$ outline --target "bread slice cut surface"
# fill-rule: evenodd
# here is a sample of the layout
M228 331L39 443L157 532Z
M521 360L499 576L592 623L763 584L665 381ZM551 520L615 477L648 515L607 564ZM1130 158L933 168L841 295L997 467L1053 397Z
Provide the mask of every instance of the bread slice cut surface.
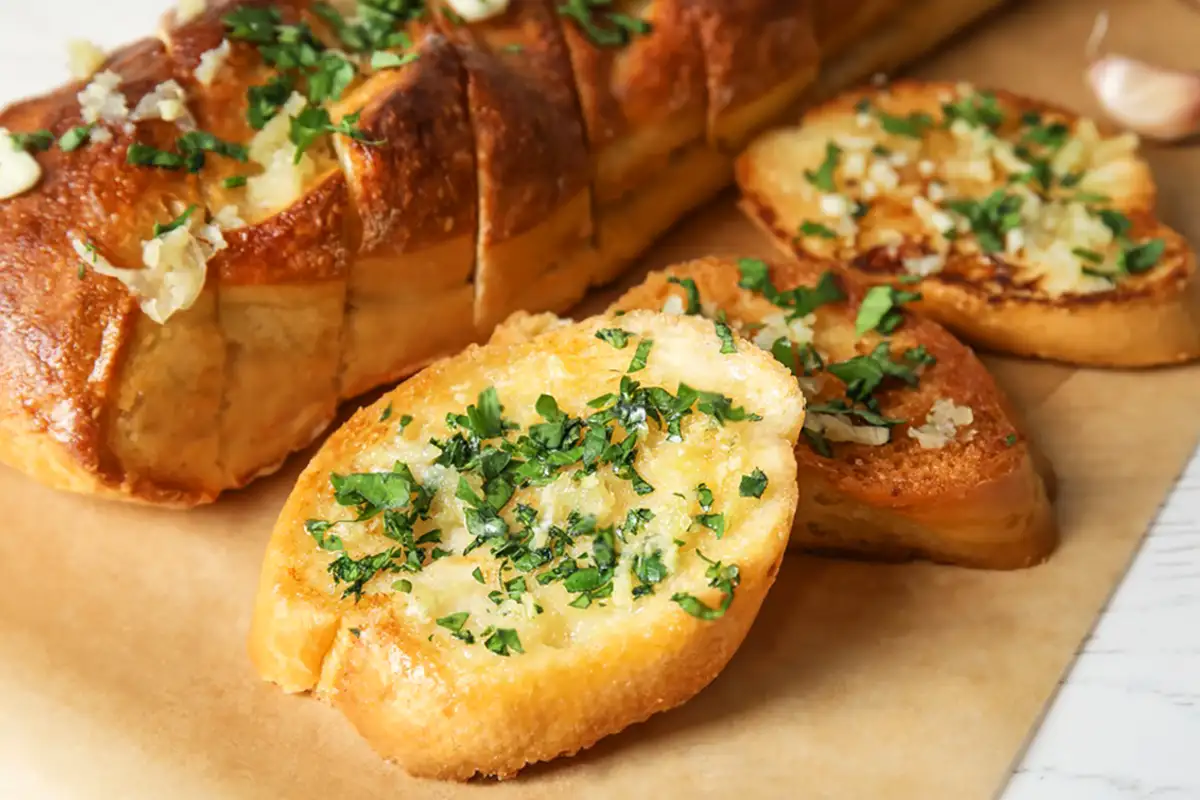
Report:
M432 366L356 416L327 442L300 479L278 522L267 555L250 638L251 655L261 674L290 692L311 690L340 709L376 748L414 774L451 779L512 774L528 763L573 753L652 714L685 701L715 677L739 645L774 577L786 545L797 498L794 447L803 421L803 398L793 377L766 353L709 321L638 312L558 328L529 342L476 348Z

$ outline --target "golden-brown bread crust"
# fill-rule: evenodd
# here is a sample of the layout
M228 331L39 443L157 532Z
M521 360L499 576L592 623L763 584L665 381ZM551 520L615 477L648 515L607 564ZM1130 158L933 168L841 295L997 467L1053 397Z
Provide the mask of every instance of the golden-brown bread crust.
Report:
M884 89L851 91L811 110L799 128L773 132L758 140L738 161L738 181L743 191L743 209L784 250L799 257L814 256L841 259L859 277L874 283L896 282L907 275L906 264L938 252L945 254L936 271L921 280L921 309L974 343L1003 352L1097 366L1138 367L1180 362L1200 357L1200 307L1194 254L1184 238L1157 219L1154 212L1155 188L1147 164L1135 155L1116 151L1102 163L1085 162L1078 190L1106 198L1105 207L1122 213L1129 222L1128 240L1135 243L1162 240L1163 251L1155 267L1102 286L1049 290L1044 282L1058 279L1048 266L1040 275L1010 249L984 256L971 237L960 237L943 248L915 206L935 183L968 197L988 195L994 183L946 177L951 164L961 164L961 133L933 128L922 141L919 152L894 170L900 181L899 190L872 195L851 236L828 238L796 234L803 222L824 220L821 195L807 186L804 172L814 170L824 157L825 141L835 136L874 137L857 122L856 104L865 99L873 107L898 117L924 112L937 121L944 102L962 96L965 88L951 83L902 81ZM992 91L1005 120L995 131L1002 141L1017 141L1025 128L1024 115L1033 112L1046 122L1062 122L1071 136L1092 137L1090 124L1062 108L1002 91ZM845 177L847 197L857 200L862 187ZM1090 252L1091 244L1070 243L1077 251ZM922 163L933 176L921 175Z
M557 265L554 258L568 258L589 247L592 228L589 186L591 172L566 44L549 0L513 0L501 16L466 25L444 12L434 14L443 33L458 45L467 77L467 102L474 129L479 191L479 223L476 277L476 327L485 333L517 307L512 295Z
M1057 543L1057 529L1036 452L1021 432L1005 396L972 351L931 320L909 313L904 324L892 337L893 352L921 344L938 361L922 371L917 388L897 387L878 393L883 415L909 421L892 429L891 442L881 446L832 442L833 457L822 456L804 441L796 449L801 496L791 543L806 549L892 560L919 558L974 567L1001 569L1026 567L1046 559ZM712 258L677 265L650 276L619 299L611 310L662 309L668 297L683 297L683 289L669 279L694 279L702 301L726 312L734 329L780 310L761 295L738 286L740 274L735 260ZM816 345L837 361L871 351L879 337L864 337L855 342L854 319L866 287L842 276L846 300L821 306L815 313ZM972 409L974 419L969 428L939 449L925 449L908 433L940 398ZM807 259L771 267L773 282L781 292L797 286L813 286L832 265ZM551 323L546 319L518 317L504 337L530 336ZM809 403L825 402L844 393L843 382L825 373L819 396Z
M175 218L179 206L195 202L212 212L244 200L245 190L225 187L222 179L258 169L213 155L201 175L131 167L123 161L130 135L114 125L114 139L65 154L56 148L34 155L45 175L33 192L0 202L0 264L6 277L0 289L0 375L7 390L0 400L0 459L61 488L177 505L204 503L277 462L286 449L305 442L332 402L410 373L435 357L486 335L493 320L516 307L565 309L594 284L611 280L663 230L728 180L729 159L701 145L696 113L708 113L707 86L728 87L738 97L722 120L756 104L730 66L747 63L746 35L722 34L713 19L785 30L800 17L759 2L743 13L706 0L655 0L646 11L659 25L655 33L612 58L596 58L590 78L584 74L588 54L567 49L571 29L549 3L515 4L533 27L514 33L502 21L456 32L457 49L429 35L429 22L410 26L421 57L409 66L353 83L333 119L362 109L361 125L394 143L375 152L336 136L309 149L318 167L297 208L243 215L252 225L225 235L231 246L210 263L210 281L193 307L160 326L151 325L121 282L91 272L77 280L78 259L65 238L72 230L88 236L115 265L136 266L151 225ZM203 55L223 44L226 33L221 17L237 5L274 6L286 22L306 21L328 43L331 30L311 11L312 0L210 0L202 14L181 24L174 13L165 14L159 40L143 40L113 53L105 66L120 73L129 106L168 77L184 87L199 127L229 141L245 142L252 132L244 119L246 91L272 75L252 45L234 40L216 79L206 86L194 75ZM583 121L594 138L605 119L630 136L665 142L694 129L695 141L670 152L663 170L645 172L622 201L591 211L587 188L621 184L617 169L591 184ZM57 137L79 122L79 82L0 111L0 124L18 133L48 127ZM460 51L487 61L498 119L488 123L497 163L479 171L488 185L476 185L476 137ZM257 410L250 399L265 383L250 378L261 355L283 394ZM150 120L136 124L137 139L167 149L180 129ZM275 257L270 244L294 237L317 244L318 256ZM910 57L933 41L924 29L888 46L889 58ZM285 420L259 455L244 432L267 418ZM550 143L522 139L535 106L556 138ZM341 347L333 400L326 390L330 342ZM536 71L499 49L520 42L537 57ZM294 375L318 374L311 392L294 391ZM656 130L668 106L680 128ZM549 168L539 153L548 147L564 166ZM486 244L477 265L475 238L481 226ZM769 58L786 84L786 58ZM338 296L344 296L343 320L334 320ZM754 111L751 125L766 124L769 115ZM598 229L596 248L586 246L591 227ZM533 147L526 162L507 155ZM698 40L707 19L707 46Z
M632 36L629 43L623 47L599 46L574 21L563 19L562 26L571 57L576 86L595 169L594 194L598 206L610 205L650 182L650 176L665 167L674 151L702 137L706 126L707 93L704 57L695 23L687 13L689 0L652 0L648 3L618 2L613 9L642 19L652 27L649 33Z
M466 77L457 49L441 35L432 32L417 41L417 60L403 69L375 73L338 105L347 113L360 112L359 125L372 145L339 137L335 143L348 179L354 215L351 221L352 263L349 277L339 397L350 397L412 372L436 355L455 350L475 339L473 326L439 321L472 319L478 200L473 132L466 104Z
M562 602L555 585L530 590L546 611L550 631L544 635L540 615L515 620L526 652L502 658L451 638L428 617L475 606L472 595L487 593L469 575L479 565L490 583L495 560L481 547L470 557L458 553L462 522L453 500L434 500L432 520L450 554L410 574L410 594L388 589L397 574L374 578L359 601L343 597L324 569L334 554L322 552L304 527L309 519L335 519L329 474L389 468L396 459L410 465L418 481L435 473L425 441L447 435L444 419L489 386L496 389L505 418L524 426L538 419L529 409L540 393L549 393L571 414L586 414L586 401L616 385L635 348L615 349L595 336L613 320L601 317L558 329L532 343L488 344L438 362L355 416L326 442L300 478L281 513L267 552L249 638L250 654L260 674L290 692L309 691L340 709L377 750L416 775L461 780L476 774L508 776L532 762L578 752L605 736L688 699L717 675L744 637L781 562L796 496L793 448L803 418L802 397L787 372L757 348L740 341L737 355L723 355L709 322L636 312L620 323L635 337L655 339L646 368L635 376L644 385L674 390L678 381L727 394L735 404L773 412L759 422L729 422L717 432L703 420L684 426L680 446L700 448L675 456L656 425L648 431L636 465L660 487L639 499L621 478L596 478L614 491L596 524L622 519L631 504L656 508L661 532L689 540L669 578L678 582L636 601L622 588L603 606L579 610ZM705 565L690 550L695 545L711 559L738 564L741 582L727 614L709 622L691 616L669 599L671 592L702 580ZM721 538L665 511L678 502L668 487L690 491L703 479L713 488L714 506L728 512L729 525ZM516 495L512 502L529 500L547 516L577 508L588 489L570 488L567 505L554 513L544 490ZM739 475L758 464L770 480L761 499L739 497ZM363 547L361 528L340 524L335 530L355 558ZM428 602L448 603L446 612L423 606L423 585L435 590ZM705 472L715 460L732 465L729 474ZM703 458L709 448L721 448L727 459ZM700 597L712 605L719 595L710 587ZM398 430L400 412L412 419ZM467 575L461 586L451 575Z
M793 106L817 74L819 55L814 35L811 0L740 0L736 4L720 0L689 0L698 27L705 56L708 91L709 141L725 149L738 150L752 134Z

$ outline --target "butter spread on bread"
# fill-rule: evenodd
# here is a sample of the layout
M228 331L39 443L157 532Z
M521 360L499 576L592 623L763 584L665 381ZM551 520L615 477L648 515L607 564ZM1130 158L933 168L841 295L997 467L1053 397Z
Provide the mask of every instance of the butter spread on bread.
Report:
M647 308L719 319L788 366L808 400L802 440L797 448L800 500L792 537L794 547L890 560L917 558L990 569L1025 567L1046 559L1057 543L1057 528L1049 498L1053 473L1022 430L1007 398L972 352L935 323L910 310L914 294L898 295L889 287L867 287L851 277L833 273L829 264L808 259L790 264L769 265L761 261L712 258L673 266L630 290L614 304L613 311ZM550 327L551 320L518 316L496 334L509 340Z
M852 92L811 110L799 127L763 136L742 158L738 167L746 211L792 253L845 260L858 275L879 283L911 276L922 280L926 311L969 339L1003 350L1082 363L1143 366L1200 356L1200 307L1197 303L1194 255L1182 237L1159 221L1154 211L1155 188L1146 162L1138 156L1136 136L1103 134L1092 121L1040 102L962 84L903 81L886 88Z
M261 674L288 691L311 691L341 709L378 750L414 774L463 780L476 773L510 775L527 763L572 753L647 716L685 701L714 677L740 643L780 565L796 500L795 445L803 418L803 397L789 373L766 353L703 319L635 312L559 327L529 342L475 347L434 365L358 414L327 441L300 479L276 526L265 563L250 639L251 654Z

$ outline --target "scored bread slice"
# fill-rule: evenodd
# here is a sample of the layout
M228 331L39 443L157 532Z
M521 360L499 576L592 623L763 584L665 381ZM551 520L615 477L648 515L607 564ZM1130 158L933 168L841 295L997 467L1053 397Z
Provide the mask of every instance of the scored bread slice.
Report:
M875 329L859 337L856 326L866 288L844 275L835 279L829 265L809 260L769 267L760 261L710 258L677 265L651 275L615 302L611 312L652 309L725 318L729 326L775 354L796 372L809 401L804 440L797 447L800 499L791 542L806 550L886 560L924 559L966 566L997 569L1025 567L1042 561L1054 548L1058 536L1047 489L1053 478L1050 468L1023 434L1007 399L975 355L936 323L903 311L903 323L886 338ZM900 422L876 427L850 413L829 414L829 407L847 396L846 382L833 373L849 367L831 366L857 357L861 375L873 370L863 359L886 341L890 368L901 376L885 380L874 394L879 416ZM515 315L493 336L493 341L517 342L564 323L551 315ZM792 320L796 287L805 304L825 299L808 314Z
M616 320L603 316L551 331L533 341L475 347L433 365L355 416L329 439L299 479L276 525L266 556L248 644L260 674L290 692L311 691L343 712L376 749L416 775L450 779L513 774L526 764L577 752L605 736L689 699L717 675L744 637L782 561L797 497L794 449L803 420L803 396L787 370L749 342L720 334L711 321L638 311Z
M1154 213L1155 188L1146 162L1137 155L1134 135L1107 136L1091 121L1054 106L1006 92L979 90L967 84L903 81L884 88L852 91L811 110L798 126L773 132L757 140L740 159L736 169L745 211L789 253L841 260L857 275L873 282L895 282L902 277L921 278L922 310L972 342L1004 352L1099 366L1144 366L1183 361L1200 356L1200 297L1194 254L1180 234L1167 227Z

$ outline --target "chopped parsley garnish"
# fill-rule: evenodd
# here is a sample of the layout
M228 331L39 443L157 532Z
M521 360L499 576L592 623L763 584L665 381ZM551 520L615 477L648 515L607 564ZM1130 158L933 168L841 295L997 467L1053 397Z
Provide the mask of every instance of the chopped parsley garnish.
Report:
M720 354L735 354L737 350L733 335L729 326L725 322L716 321L714 324L717 335L721 343Z
M800 286L784 291L778 290L773 283L768 265L762 260L742 258L738 262L740 274L739 287L755 291L777 306L790 312L789 319L794 319L806 316L822 306L845 299L846 295L842 290L832 270L824 272L815 287Z
M859 337L872 330L876 330L885 335L893 333L903 322L902 304L922 299L921 294L900 289L886 284L869 288L860 306L856 320L856 332Z
M843 400L835 399L828 403L811 405L807 408L811 413L854 418L869 426L876 427L891 427L902 424L905 420L889 418L869 408L851 406Z
M294 162L299 163L304 152L317 140L327 135L335 133L346 136L354 140L371 144L379 144L382 140L369 140L366 133L356 127L360 112L347 115L337 123L332 122L329 112L324 108L308 105L290 120L289 139L295 146Z
M344 551L344 544L339 536L332 534L328 534L329 529L336 523L329 521L311 519L306 521L304 526L306 531L314 540L320 549L328 551Z
M808 220L801 223L799 230L801 235L806 236L814 236L829 239L836 239L837 235L835 231L820 223Z
M1115 238L1125 237L1131 228L1132 224L1128 217L1118 211L1111 209L1100 209L1097 214L1104 225L1109 228Z
M828 372L847 384L847 396L852 400L870 404L873 394L887 378L894 378L910 386L918 385L919 379L913 367L891 360L889 342L880 342L870 354L856 356L848 360L831 364L827 368Z
M651 23L642 19L607 9L612 5L612 0L566 0L557 6L557 14L573 21L587 38L596 46L613 48L626 46L634 36L650 34L652 27Z
M841 147L832 142L827 142L824 160L816 171L806 170L804 174L809 183L823 192L832 193L836 191L835 173L842 153Z
M914 347L907 349L902 355L903 360L917 366L931 366L937 363L936 357L929 353L924 345L921 344Z
M247 184L248 180L247 176L240 175L226 177L222 182L223 187L227 189L231 189L244 187Z
M513 652L523 654L524 652L517 632L513 629L499 628L489 635L484 642L485 647L494 654L501 656L508 656Z
M260 130L280 111L290 97L295 87L294 80L285 73L271 77L265 84L247 88L247 120L253 129Z
M344 553L328 565L328 571L337 584L344 583L348 585L341 597L350 597L361 598L365 584L381 572L395 572L401 567L394 561L399 552L399 548L389 548L388 550L354 559Z
M402 54L393 52L383 51L377 51L372 54L370 62L372 69L378 70L393 69L405 66L418 60L418 54L411 52Z
M1022 117L1022 121L1027 126L1022 136L1021 142L1026 144L1030 143L1039 145L1049 150L1054 151L1058 150L1068 141L1070 134L1068 126L1061 122L1044 123L1035 111Z
M197 209L196 205L192 204L176 218L165 224L154 223L152 233L154 237L160 237L187 224L190 217Z
M700 315L702 312L702 308L699 291L695 280L691 278L678 278L673 276L668 278L668 283L681 286L685 290L686 300L685 314L690 315Z
M714 501L714 497L712 491L704 482L697 486L697 495L699 504L702 510L707 512L711 509Z
M713 531L718 539L722 538L725 530L725 519L723 513L707 513L694 516L695 522Z
M967 219L983 253L988 254L1004 251L1005 245L1005 236L1008 232L1021 226L1021 217L1020 212L1025 199L1018 195L1008 195L1001 189L997 189L982 200L952 200L947 202L946 206Z
M1165 251L1165 241L1161 239L1152 239L1141 244L1127 247L1122 251L1117 262L1122 271L1131 274L1140 274L1153 268L1162 257Z
M662 550L656 550L649 554L639 554L634 556L631 567L634 576L637 580L637 584L632 591L633 598L637 598L648 595L653 594L655 585L665 580L668 575L668 570L662 558Z
M402 432L408 425L412 423L413 419L412 415L406 414L402 415L399 421L399 427Z
M411 593L413 586L412 582L407 579L399 579L393 582L392 587L394 590L405 593Z
M450 631L455 637L469 644L473 644L475 639L473 634L468 630L463 629L469 617L469 612L459 612L436 619L436 625Z
M1100 253L1084 248L1077 247L1072 249L1072 254L1084 261L1093 264L1101 264L1104 259Z
M13 133L9 134L14 150L32 153L41 152L49 149L54 144L54 137L51 131L44 129L27 133Z
M943 104L942 108L945 118L945 124L947 128L956 120L960 120L973 127L983 127L994 131L1002 125L1005 118L994 94L990 92L975 92L951 103Z
M59 138L58 143L59 148L65 152L71 152L77 149L88 141L91 132L94 127L94 123L90 124L72 127Z
M878 117L883 130L890 134L919 139L934 125L934 120L929 114L922 112L912 112L905 116L897 116L888 114L884 112L878 112Z
M735 590L740 582L739 570L736 564L725 566L720 562L715 562L708 559L697 549L696 555L710 565L704 573L709 580L709 587L718 589L723 595L720 605L714 609L691 594L679 592L672 595L671 600L679 605L687 613L702 620L709 621L719 619L724 616L733 601Z
M1014 447L1018 440L1018 436L1014 433L1010 433L1004 438L1004 442L1007 447Z
M624 349L633 334L623 329L617 328L600 329L596 334L596 338L607 343L616 349Z
M389 402L382 412L379 418L379 422L384 422L388 420L391 416L393 412L393 405Z
M627 373L634 373L643 370L647 365L649 354L653 346L653 339L643 339L638 345L633 358L627 370Z
M749 474L742 476L739 488L739 496L746 497L761 498L768 484L768 479L766 474L761 469L756 468Z

